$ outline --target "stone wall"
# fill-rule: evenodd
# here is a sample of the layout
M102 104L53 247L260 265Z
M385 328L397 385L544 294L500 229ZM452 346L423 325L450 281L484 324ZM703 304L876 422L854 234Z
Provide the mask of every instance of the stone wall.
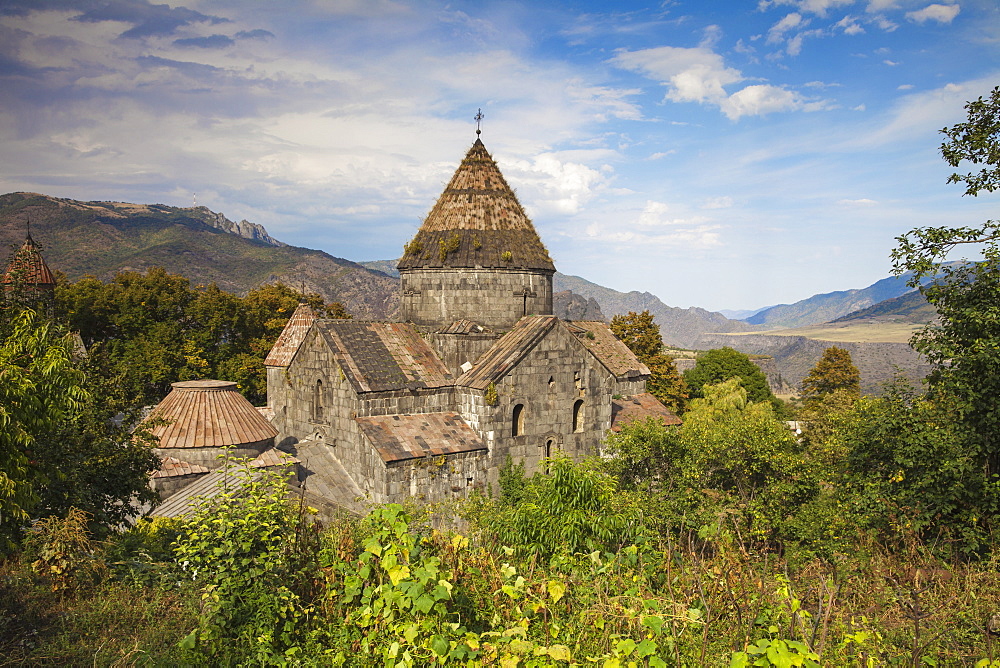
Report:
M468 362L472 364L498 340L498 335L492 334L451 334L429 333L424 336L438 353L441 359L455 379L463 373L461 365Z
M427 501L438 502L454 498L465 498L472 489L485 490L487 482L488 455L483 450L437 457L430 457L390 463L385 469L385 491L384 502L402 502L409 498Z
M597 453L602 436L611 426L611 388L615 386L615 379L566 328L556 327L495 385L499 397L495 406L486 406L483 392L460 387L457 399L462 416L487 444L490 451L488 481L496 488L499 469L509 454L515 462L523 462L529 475L539 469L543 458L560 450L577 459ZM515 408L521 406L522 418L519 433L514 432ZM577 430L573 428L575 404L581 402L577 415Z
M524 315L548 315L553 313L552 271L540 270L437 269L423 268L401 271L401 320L423 326L443 327L461 319L468 319L494 330L508 330Z

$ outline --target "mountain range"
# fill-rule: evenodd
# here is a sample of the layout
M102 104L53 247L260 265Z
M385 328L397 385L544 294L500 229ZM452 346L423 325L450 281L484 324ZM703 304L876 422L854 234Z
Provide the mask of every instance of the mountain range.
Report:
M241 295L261 284L282 282L302 291L319 293L327 302L339 301L358 319L391 320L399 316L399 282L394 259L356 263L321 251L291 246L271 237L262 226L244 220L235 222L205 207L178 207L98 201L85 202L33 193L0 194L0 242L13 250L22 243L28 226L51 268L74 280L90 274L106 281L122 270L144 271L156 265L186 277L195 284L214 282L224 289ZM650 292L619 292L579 277L558 273L554 277L555 314L570 320L604 319L631 311L651 311L667 346L692 349L728 345L749 352L774 355L777 368L787 382L796 383L824 343L788 345L790 339L767 333L772 330L833 321L837 323L927 323L935 314L919 293L905 286L906 276L883 279L866 288L828 293L750 313L743 321L703 309L670 307ZM895 354L890 345L856 352L879 368L871 374L871 381L881 380L898 356L915 376L919 366L901 341Z
M307 292L319 293L327 302L339 301L358 319L393 319L398 313L398 281L386 275L321 251L290 246L272 238L263 227L246 221L234 222L204 207L180 208L157 204L147 205L116 202L85 202L31 193L0 194L0 244L15 248L23 242L29 221L32 237L41 246L48 265L73 281L89 274L106 281L122 270L144 271L155 265L184 276L196 284L215 283L227 291L242 294L259 285L280 282Z

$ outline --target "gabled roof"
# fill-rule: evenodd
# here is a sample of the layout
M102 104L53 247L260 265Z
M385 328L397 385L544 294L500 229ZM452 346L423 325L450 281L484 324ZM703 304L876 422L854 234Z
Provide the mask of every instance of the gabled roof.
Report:
M667 408L650 393L642 393L620 399L612 399L612 422L611 431L616 432L621 430L623 426L634 421L652 417L660 419L665 426L680 425L683 421Z
M500 379L518 364L522 358L558 324L558 317L541 315L543 316L523 316L509 332L500 339L478 359L474 367L459 377L454 383L458 386L470 387L476 389L485 390L491 382L495 382Z
M477 138L413 239L407 246L397 266L401 270L425 267L438 268L471 268L480 267L555 270L553 263L530 220L481 140Z
M567 324L571 330L582 330L578 335L579 339L612 374L619 378L645 376L650 375L650 371L621 340L615 337L607 323L595 321L574 321Z
M444 387L452 384L452 378L447 368L413 325L406 323L361 322L349 320L317 320L314 325L328 343L338 364L356 392L361 392Z
M278 436L276 429L237 391L235 382L212 380L197 380L172 383L173 390L157 406L143 422L161 418L167 422L151 428L151 434L158 439L160 448L222 447L236 445L259 443Z
M487 446L463 419L455 412L377 416L355 418L362 432L386 463L403 461L418 458L486 450Z
M300 303L292 314L268 355L265 361L265 366L287 367L297 351L316 316L314 311L308 304Z
M284 466L298 463L301 461L290 453L280 451L275 448L269 448L248 463L248 467L253 468L266 468Z
M40 250L33 240L29 233L21 247L12 256L0 281L4 284L17 283L32 285L39 285L54 286L56 281L41 255Z

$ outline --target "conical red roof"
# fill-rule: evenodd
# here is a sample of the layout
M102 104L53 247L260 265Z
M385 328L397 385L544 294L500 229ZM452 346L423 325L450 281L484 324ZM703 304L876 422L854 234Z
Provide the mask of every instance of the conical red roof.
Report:
M406 247L398 266L401 270L425 267L471 268L480 267L540 269L554 271L555 267L530 220L481 140L477 138L413 239Z
M54 286L56 281L41 255L40 250L29 234L28 234L20 249L15 252L7 266L0 283L7 284L18 283L22 284Z
M145 421L163 417L168 423L154 427L150 433L159 440L159 448L225 447L258 443L277 437L277 430L237 391L235 382L212 380L196 380L172 383L173 390L157 406Z

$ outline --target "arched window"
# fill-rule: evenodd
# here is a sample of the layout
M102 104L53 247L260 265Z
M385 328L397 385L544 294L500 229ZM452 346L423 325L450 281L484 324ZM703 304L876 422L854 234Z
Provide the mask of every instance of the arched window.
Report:
M578 400L574 402L572 414L572 431L578 433L583 431L583 421L584 417L583 410L584 400Z
M549 460L552 456L552 452L554 444L554 439L547 439L544 446L545 467L544 474L550 474Z
M522 435L524 432L524 404L516 404L513 410L512 416L511 435L514 437Z
M313 421L322 421L324 416L323 397L323 385L321 380L317 380L313 390L313 394L311 402L311 413Z

